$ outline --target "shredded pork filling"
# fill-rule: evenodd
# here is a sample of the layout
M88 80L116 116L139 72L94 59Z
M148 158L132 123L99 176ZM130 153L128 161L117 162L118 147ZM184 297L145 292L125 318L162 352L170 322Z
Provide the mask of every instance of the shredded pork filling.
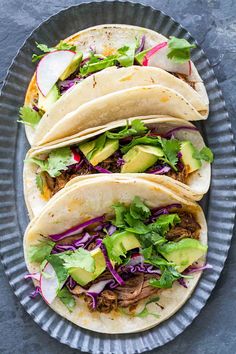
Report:
M139 302L161 291L160 289L153 287L149 284L149 281L152 277L158 279L160 276L154 273L152 274L147 274L138 272L134 273L124 273L118 270L119 274L125 281L125 286L119 286L114 289L105 288L96 298L97 302L96 309L93 309L93 302L90 296L84 294L84 290L78 285L73 289L68 288L71 293L76 296L83 296L86 303L90 311L95 311L103 313L109 313L113 310L117 310L119 308L129 308L129 310L134 309ZM194 215L185 211L177 212L181 220L179 223L170 229L166 236L168 241L178 241L184 238L190 238L199 239L199 233L201 228ZM106 269L99 277L85 286L84 289L88 289L92 285L104 280L113 280L111 273ZM96 243L92 242L88 249L93 249L96 245ZM72 236L73 240L78 238L78 234L77 236Z
M47 185L50 190L52 196L65 187L66 184L72 179L78 176L85 175L95 174L99 173L93 166L88 163L84 161L82 165L78 170L72 166L68 170L62 171L60 175L54 178L50 176L46 171L45 173L45 177ZM100 167L109 171L113 173L120 173L121 167L117 163L117 157L116 153L111 156L99 164ZM178 171L170 170L166 175L172 178L185 184L187 184L189 174L187 166L181 166Z

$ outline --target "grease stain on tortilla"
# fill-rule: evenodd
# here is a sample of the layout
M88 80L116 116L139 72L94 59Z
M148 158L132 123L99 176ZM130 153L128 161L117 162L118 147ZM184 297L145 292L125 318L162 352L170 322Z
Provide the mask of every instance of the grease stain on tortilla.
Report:
M119 81L121 82L131 80L131 78L132 78L134 74L132 72L132 74L122 77Z
M114 55L116 53L116 49L112 47L106 46L104 46L104 48L102 52L102 55L107 56Z
M165 103L169 101L169 97L165 95L166 96L161 96L160 99L161 102Z

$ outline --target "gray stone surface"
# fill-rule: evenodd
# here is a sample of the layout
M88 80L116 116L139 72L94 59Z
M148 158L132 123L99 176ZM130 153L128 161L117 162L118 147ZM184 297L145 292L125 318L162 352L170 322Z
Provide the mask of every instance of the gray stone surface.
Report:
M236 130L236 121L235 117L236 105L235 95L236 79L236 0L185 0L177 1L173 0L159 1L143 0L142 2L162 10L172 16L190 31L204 49L210 61L213 66L223 92L233 125L234 133ZM234 238L226 265L214 291L207 304L198 317L189 328L172 342L159 349L152 352L163 354L171 353L180 354L190 353L195 354L236 354L236 318L235 314L236 302L236 241ZM1 264L0 267L0 331L1 335L0 346L0 354L24 354L55 354L61 351L65 354L79 353L59 343L41 330L26 313L18 302L9 285ZM34 28L49 16L70 5L78 3L81 1L61 0L40 1L32 0L0 0L0 82L3 82L7 69L18 49L26 38Z

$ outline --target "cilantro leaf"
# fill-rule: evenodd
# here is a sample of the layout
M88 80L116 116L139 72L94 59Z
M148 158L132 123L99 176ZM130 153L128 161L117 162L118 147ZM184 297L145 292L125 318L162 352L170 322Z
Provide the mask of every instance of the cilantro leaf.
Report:
M108 131L106 132L106 136L110 139L123 139L123 138L131 136L140 134L144 134L146 133L148 129L147 129L142 121L138 119L136 119L131 122L131 126L129 129L129 125L128 120L126 126L126 127L122 129L117 132L112 132Z
M61 40L57 46L56 47L57 50L65 50L76 51L76 46L73 44L67 43L62 40ZM54 49L55 51L55 48Z
M28 106L24 106L20 108L19 113L20 120L18 120L18 122L34 127L38 124L41 118L41 117L40 113L36 111L32 108Z
M48 239L44 239L46 240L40 240L38 244L31 246L30 247L28 253L29 260L32 262L41 263L45 260L47 256L49 256L55 244L56 243Z
M207 147L203 147L199 152L195 147L194 149L193 158L197 159L198 160L203 160L208 162L211 163L213 162L213 158L214 158L212 151Z
M70 311L68 312L72 312L74 310L76 303L75 299L68 289L65 287L61 288L63 289L58 290L57 295L62 302L67 308Z
M151 244L150 246L145 248L141 249L141 252L145 260L150 259L151 256L153 251L153 247Z
M129 208L125 207L126 206L120 203L118 203L112 206L115 212L115 220L111 221L113 222L111 223L117 227L121 228L125 226L125 223L124 218L126 213L128 209Z
M45 171L46 172L52 177L56 177L60 175L62 171L67 170L68 166L74 163L74 160L73 160L71 151L69 147L64 147L53 150L52 152L51 152L46 160L39 159L34 157L27 160L36 164L41 168L41 172Z
M157 279L153 278L149 280L150 285L157 288L164 288L164 289L168 288L172 288L173 282L180 278L182 275L175 270L174 268L170 267L166 267L162 273L160 279Z
M177 215L179 214L169 214L165 215L160 215L155 222L149 225L149 227L152 231L159 232L163 237L168 232L170 228L180 222L180 217Z
M51 152L50 153L47 161L48 163L47 171L51 177L55 177L61 175L60 171L65 170L67 170L68 166L72 163L73 163L72 155L71 151L69 147L62 147L57 149L56 149Z
M80 74L83 76L87 76L87 75L92 73L97 72L106 68L120 64L121 66L125 67L133 65L134 60L135 48L135 44L128 46L124 46L121 48L117 49L117 54L108 56L106 57L97 56L96 54L92 53L90 55L89 61L86 62L80 69Z
M48 163L47 160L43 160L38 158L33 157L31 158L30 158L24 161L27 162L31 162L36 164L40 167L42 172L45 171L47 171L48 167Z
M169 52L168 51L167 57L177 63L183 64L185 62L190 60L190 50L191 48L195 48L196 46L195 44L191 44L185 39L183 39L177 38L173 36L168 40L168 44Z
M83 65L80 69L80 74L83 76L87 76L87 75L104 69L116 65L116 56L109 56L101 59L92 53L91 54L89 61L87 61L85 65Z
M126 153L134 146L139 145L149 145L154 146L161 147L161 143L159 137L158 138L154 138L146 136L142 136L144 137L139 137L133 138L133 140L128 144L121 148L121 152L125 154Z
M70 254L71 255L65 254L63 257L64 263L64 267L69 270L71 268L76 268L78 267L86 270L89 272L94 272L95 268L95 263L94 259L90 253L90 252L82 248L79 248L74 252Z
M148 226L144 224L141 220L134 219L128 212L125 216L125 220L129 226L126 226L126 230L133 233L140 235L148 234L149 230Z
M59 282L59 288L61 288L64 284L66 280L68 277L68 272L64 265L64 256L63 258L62 254L50 254L50 255L46 257L46 259L52 266L55 271L56 274Z
M140 198L136 196L133 200L130 206L130 214L134 219L145 220L149 217L151 216L151 212L149 208L142 202Z
M42 177L41 173L40 173L36 175L36 185L39 190L41 193L42 195L44 192L44 181Z
M177 171L176 165L178 161L178 157L177 155L180 150L180 141L176 139L172 139L168 140L163 138L160 140L165 156L164 161L168 164L176 171Z
M117 59L121 66L126 67L133 65L134 61L135 51L136 45L135 43L128 46L123 46L123 47L118 49L118 51L117 52L121 55L118 55Z

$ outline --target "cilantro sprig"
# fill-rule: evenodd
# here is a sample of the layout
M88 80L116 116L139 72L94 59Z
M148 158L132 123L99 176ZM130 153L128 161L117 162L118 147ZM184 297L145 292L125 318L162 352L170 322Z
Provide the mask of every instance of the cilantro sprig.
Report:
M196 45L194 44L190 44L186 39L182 39L171 36L169 40L168 41L168 46L169 50L167 56L170 59L177 63L182 64L190 60L190 51L191 49L196 47Z
M76 50L76 46L72 44L67 43L63 41L60 41L58 45L54 47L49 47L45 44L34 42L36 43L36 47L44 54L39 54L39 55L34 53L32 56L32 62L35 62L39 60L47 54L47 53L52 52L58 50L69 50L74 51Z
M127 67L133 65L134 61L135 51L135 43L128 46L124 46L118 49L116 54L105 57L101 56L102 55L97 55L92 52L90 53L90 57L88 61L80 68L80 73L82 76L86 76L93 73L104 69L110 67L119 65L123 67Z
M29 249L28 254L29 260L32 262L41 263L45 260L47 256L49 256L55 244L56 243L48 239L42 239L36 245L32 245Z
M32 108L28 106L24 106L20 108L19 113L20 120L17 121L19 122L32 127L34 128L39 122L42 116L41 112L40 111L38 112L36 111Z
M47 159L46 160L38 159L40 158L33 157L26 161L32 162L36 164L40 167L42 173L43 171L48 172L48 174L52 177L56 177L60 175L62 170L63 171L68 170L68 166L74 162L73 158L72 153L69 147L63 147L51 151Z

